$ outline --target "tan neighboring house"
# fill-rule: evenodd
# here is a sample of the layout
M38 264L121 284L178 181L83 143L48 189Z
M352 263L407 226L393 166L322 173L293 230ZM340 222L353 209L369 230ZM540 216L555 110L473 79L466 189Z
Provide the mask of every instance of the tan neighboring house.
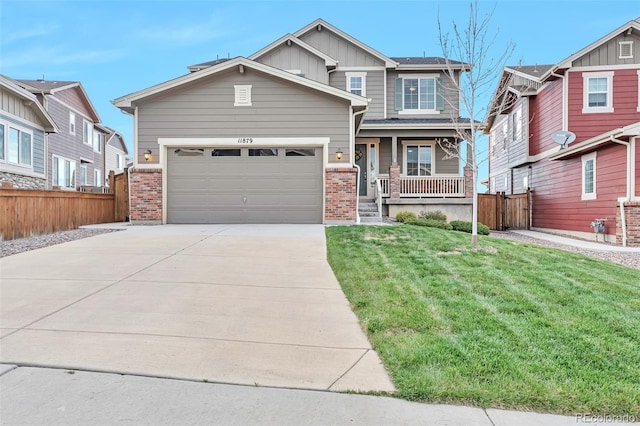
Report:
M444 140L457 143L455 123L469 123L459 115L459 94L444 77L446 62L440 57L389 57L320 19L291 34L287 34L249 56L188 66L191 73L113 100L113 104L134 118L134 158L131 180L131 220L170 223L355 223L369 216L394 215L401 210L442 210L452 219L470 220L473 189L469 172L465 173L459 159L447 157L439 144ZM468 70L470 65L453 61L456 74Z
M14 188L25 189L46 189L46 155L48 139L51 135L59 131L53 119L37 100L36 96L17 85L10 79L0 74L0 183L10 183Z

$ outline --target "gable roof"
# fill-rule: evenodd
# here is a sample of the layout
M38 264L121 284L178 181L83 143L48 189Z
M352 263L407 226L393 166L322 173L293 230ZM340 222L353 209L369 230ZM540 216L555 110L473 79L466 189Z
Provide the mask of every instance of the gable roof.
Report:
M540 81L541 77L555 65L553 64L548 64L540 65L536 64L534 65L527 65L507 66L506 65L504 69L514 74L527 78L534 80Z
M338 61L304 42L291 34L286 34L286 35L253 54L248 57L248 59L254 60L272 50L280 46L286 42L295 44L324 60L327 67L337 67Z
M376 57L384 62L387 68L394 68L398 64L392 59L363 43L351 36L321 19L318 19L292 34L296 37L299 37L310 30L319 26L325 27L336 34L345 39L364 50L370 54Z
M220 58L222 59L218 59L188 66L187 68L192 72L198 71L227 61L231 59L229 58Z
M0 74L0 86L11 93L15 96L22 99L27 102L41 122L46 133L57 133L59 131L53 119L40 103L35 95L34 95L25 89L16 84L15 81L5 76Z
M398 64L396 68L399 70L408 69L436 69L440 70L446 67L448 59L440 57L391 57L391 59ZM471 68L471 65L463 62L449 59L448 62L453 69L467 70Z
M95 123L101 122L101 119L96 109L81 83L77 81L49 81L41 79L37 80L17 79L15 81L26 90L35 94L47 94L54 95L58 92L75 88L78 87L87 104L93 116Z
M325 93L350 101L351 105L365 108L369 105L367 98L302 77L298 76L286 71L276 68L242 57L238 57L215 65L150 87L118 98L111 101L115 106L130 114L134 111L131 103L182 85L234 67L246 67L288 81Z
M105 143L105 145L109 145L112 141L117 140L120 146L122 151L127 155L129 154L124 138L122 134L116 130L110 127L106 126L101 126L110 134ZM112 143L111 146L115 146Z

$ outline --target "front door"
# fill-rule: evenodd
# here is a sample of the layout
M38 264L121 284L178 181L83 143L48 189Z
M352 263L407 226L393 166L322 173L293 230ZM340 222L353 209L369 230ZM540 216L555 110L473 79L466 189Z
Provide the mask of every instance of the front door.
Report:
M355 144L355 156L356 164L360 169L359 194L359 196L367 196L368 186L368 181L367 177L368 173L367 152L367 144Z

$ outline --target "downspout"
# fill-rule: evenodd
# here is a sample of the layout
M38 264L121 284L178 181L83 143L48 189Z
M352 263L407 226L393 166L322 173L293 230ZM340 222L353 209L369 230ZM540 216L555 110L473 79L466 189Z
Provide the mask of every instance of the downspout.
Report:
M627 230L625 212L625 208L624 210L625 203L631 201L632 195L633 178L634 180L633 171L632 144L630 141L623 141L616 138L614 136L610 136L609 140L612 142L624 145L627 147L627 176L626 189L627 187L626 196L621 200L619 200L620 204L621 227L622 237L622 246L627 247ZM635 139L634 144L635 146Z
M355 155L351 155L351 161L352 165L357 169L356 192L356 224L360 224L359 207L360 178L361 172L360 168L355 162ZM367 104L363 110L353 113L354 130L353 135L353 150L349 152L355 152L355 136L356 132L355 125L355 117L358 115L363 114L367 112L369 108L369 104Z

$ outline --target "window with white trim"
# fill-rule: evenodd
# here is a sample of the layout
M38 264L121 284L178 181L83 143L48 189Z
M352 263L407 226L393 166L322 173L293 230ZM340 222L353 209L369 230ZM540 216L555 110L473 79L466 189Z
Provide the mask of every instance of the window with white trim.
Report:
M633 41L620 41L619 44L619 59L633 59Z
M53 156L52 179L54 186L58 186L69 189L75 189L76 171L76 162L62 157Z
M640 112L640 70L637 71L638 79L638 102L637 111Z
M425 75L421 76L417 75L404 75L396 79L395 90L395 109L401 113L412 114L422 113L437 114L444 109L441 91L441 84L437 75Z
M95 152L101 153L102 152L102 148L103 134L100 132L94 129L93 132L93 148Z
M582 162L582 200L591 200L596 199L596 152L588 154L581 156Z
M71 135L75 135L76 133L76 117L74 112L69 112L69 132Z
M123 169L122 164L122 156L118 153L116 153L116 169L119 170Z
M235 99L234 106L252 106L251 91L252 85L234 85L235 93Z
M94 186L98 187L102 187L103 186L101 178L101 171L97 169L94 169Z
M433 144L406 144L404 147L404 159L405 166L404 168L406 176L431 176L433 173Z
M5 159L5 125L1 123L0 124L0 160L4 161Z
M362 96L366 96L366 72L345 72L346 80L346 90L351 93Z
M82 186L86 186L87 184L87 166L80 166L80 185Z
M8 162L20 165L29 166L32 164L32 134L26 130L8 125L8 131L7 158Z
M83 143L88 145L92 145L93 129L93 124L87 120L83 120Z
M583 103L583 113L594 113L613 112L613 79L614 71L603 72L583 73L583 90L584 94Z
M512 141L520 141L522 134L522 108L518 107L516 111L513 112L511 117L512 121Z

